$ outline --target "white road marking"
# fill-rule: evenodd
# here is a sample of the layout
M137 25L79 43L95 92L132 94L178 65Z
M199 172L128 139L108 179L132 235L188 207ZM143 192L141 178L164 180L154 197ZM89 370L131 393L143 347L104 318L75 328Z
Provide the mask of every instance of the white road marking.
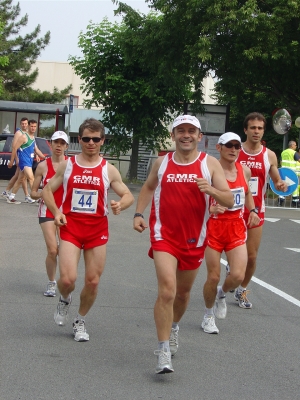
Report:
M294 304L299 307L300 307L300 301L284 292L265 282L253 276L251 280L256 283L260 285L274 293L288 301ZM225 265L227 265L227 261L221 258L221 263Z
M276 222L280 220L281 219L273 218L265 218L266 221L272 222Z
M300 224L300 220L296 220L290 219L292 221Z
M284 248L286 249L297 252L300 252L300 248Z
M300 301L282 291L276 288L253 276L251 280L260 285L271 291L290 302L300 307Z

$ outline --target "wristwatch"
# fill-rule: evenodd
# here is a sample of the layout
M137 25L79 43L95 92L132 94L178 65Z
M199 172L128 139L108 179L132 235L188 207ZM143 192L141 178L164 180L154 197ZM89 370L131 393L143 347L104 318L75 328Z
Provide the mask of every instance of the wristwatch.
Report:
M144 218L143 214L139 213L135 213L133 218L140 217L142 217L144 220Z
M250 210L250 214L251 212L255 212L257 215L259 212L259 211L258 207L255 208Z

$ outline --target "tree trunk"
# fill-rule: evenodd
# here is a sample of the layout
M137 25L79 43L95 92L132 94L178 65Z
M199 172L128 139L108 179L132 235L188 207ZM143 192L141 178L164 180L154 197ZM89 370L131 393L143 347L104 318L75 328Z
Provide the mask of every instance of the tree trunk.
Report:
M138 165L138 159L139 143L139 139L133 137L132 146L132 150L130 167L129 178L130 180L137 179Z

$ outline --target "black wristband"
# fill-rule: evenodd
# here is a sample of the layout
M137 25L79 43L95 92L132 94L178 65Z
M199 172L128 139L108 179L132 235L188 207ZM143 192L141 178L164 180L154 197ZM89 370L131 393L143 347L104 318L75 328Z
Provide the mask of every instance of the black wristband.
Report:
M135 213L133 218L140 217L142 217L144 220L144 216L140 213Z
M257 214L258 214L258 210L259 209L255 208L249 211L251 212L249 213L254 212Z

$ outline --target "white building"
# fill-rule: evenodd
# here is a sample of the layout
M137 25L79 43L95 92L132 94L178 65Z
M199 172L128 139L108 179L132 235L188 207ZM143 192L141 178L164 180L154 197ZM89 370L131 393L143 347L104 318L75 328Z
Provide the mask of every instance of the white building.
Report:
M88 97L83 94L80 87L84 82L77 76L69 63L65 62L38 61L33 66L33 68L38 68L39 74L36 82L31 86L35 89L38 89L42 91L53 91L54 86L60 90L72 84L72 93L75 97L74 107L83 108L83 100ZM210 97L214 87L213 79L210 74L203 82L204 92L204 104L215 104L215 101Z

